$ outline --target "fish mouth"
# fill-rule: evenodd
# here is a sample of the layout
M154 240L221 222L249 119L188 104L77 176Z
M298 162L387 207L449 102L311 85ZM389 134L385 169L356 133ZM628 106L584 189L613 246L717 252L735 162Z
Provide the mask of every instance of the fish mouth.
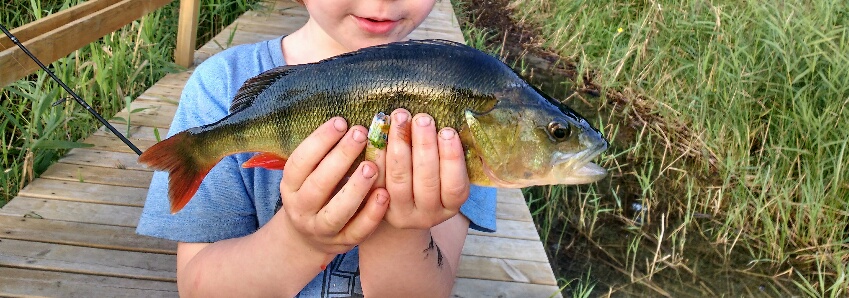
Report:
M598 165L590 162L609 148L609 142L596 130L592 128L592 133L586 133L580 136L579 142L587 148L576 153L558 152L553 153L551 166L554 172L561 176L565 176L569 175L575 184L580 184L591 183L599 180L606 176L607 171Z
M607 149L606 143L575 153L569 153L555 152L552 161L552 175L556 177L564 177L561 184L585 184L595 182L605 177L608 174L606 169L592 162L595 158Z
M564 168L573 171L579 171L590 165L592 166L599 167L596 165L590 162L607 149L607 143L602 143L576 153L571 153L555 152L552 157L552 161L551 166L554 168ZM602 168L603 174L607 172Z
M542 177L537 177L526 179L519 179L515 181L510 181L499 178L484 160L479 157L482 165L482 169L484 173L497 187L508 188L522 188L537 185L554 185L565 184L569 185L593 183L603 178L607 175L607 170L591 161L607 149L608 143L604 142L600 144L576 153L568 153L556 152L554 154L551 166L551 171Z

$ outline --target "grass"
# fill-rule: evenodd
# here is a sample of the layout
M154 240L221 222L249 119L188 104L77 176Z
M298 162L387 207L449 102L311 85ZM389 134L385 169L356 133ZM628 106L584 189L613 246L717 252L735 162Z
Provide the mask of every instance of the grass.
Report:
M151 13L49 65L60 78L100 113L108 118L131 103L128 99L134 98L166 74L180 69L173 62L179 2L175 2ZM0 153L0 207L16 195L19 190L56 160L69 149L87 145L78 142L100 126L91 116L71 100L52 106L59 99L69 97L42 70L4 88L0 94L0 136ZM197 43L202 45L244 12L259 4L262 0L202 0ZM30 1L17 0L0 3L0 21L8 28L14 28L83 2L79 0Z
M535 33L530 45L561 58L579 75L546 84L574 107L584 107L614 143L612 148L599 161L612 172L609 178L588 186L539 188L526 190L543 238L551 245L550 253L563 280L580 280L589 267L595 276L597 294L698 295L801 295L821 297L843 297L849 294L849 147L849 26L849 3L842 1L658 1L556 1L526 0L509 2L514 23ZM475 25L478 18L472 10L467 31L469 42L503 54L504 31ZM600 99L584 93L573 94L568 90L596 90ZM596 263L579 265L589 255Z

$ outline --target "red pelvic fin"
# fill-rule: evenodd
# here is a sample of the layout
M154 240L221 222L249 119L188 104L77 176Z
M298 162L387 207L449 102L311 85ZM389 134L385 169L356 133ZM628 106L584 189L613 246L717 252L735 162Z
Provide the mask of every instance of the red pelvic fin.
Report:
M160 142L146 150L139 158L139 162L147 165L151 168L169 173L169 197L172 215L181 210L191 199L198 189L203 179L213 167L221 158L217 157L198 159L192 154L193 138L186 132L182 132Z
M287 159L277 154L268 152L261 152L248 160L244 163L242 165L243 168L248 168L259 167L271 170L283 170Z

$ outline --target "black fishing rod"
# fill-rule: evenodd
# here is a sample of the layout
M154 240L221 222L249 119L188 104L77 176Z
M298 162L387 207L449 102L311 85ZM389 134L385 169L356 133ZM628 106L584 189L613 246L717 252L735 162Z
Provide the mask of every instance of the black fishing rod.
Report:
M101 123L105 126L124 143L137 154L141 155L142 151L139 149L129 140L109 123L79 96L72 90L38 59L6 28L0 23L0 30L2 30L4 34L26 54L55 81L76 100L76 102L86 109L90 113ZM56 103L62 103L60 101Z

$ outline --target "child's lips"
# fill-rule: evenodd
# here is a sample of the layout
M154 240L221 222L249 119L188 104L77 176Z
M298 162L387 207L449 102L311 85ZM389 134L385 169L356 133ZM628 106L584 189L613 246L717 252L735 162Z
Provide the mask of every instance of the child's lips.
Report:
M364 17L354 16L355 20L356 20L359 27L365 31L374 34L385 34L391 31L398 25L399 21L395 20L387 19Z

